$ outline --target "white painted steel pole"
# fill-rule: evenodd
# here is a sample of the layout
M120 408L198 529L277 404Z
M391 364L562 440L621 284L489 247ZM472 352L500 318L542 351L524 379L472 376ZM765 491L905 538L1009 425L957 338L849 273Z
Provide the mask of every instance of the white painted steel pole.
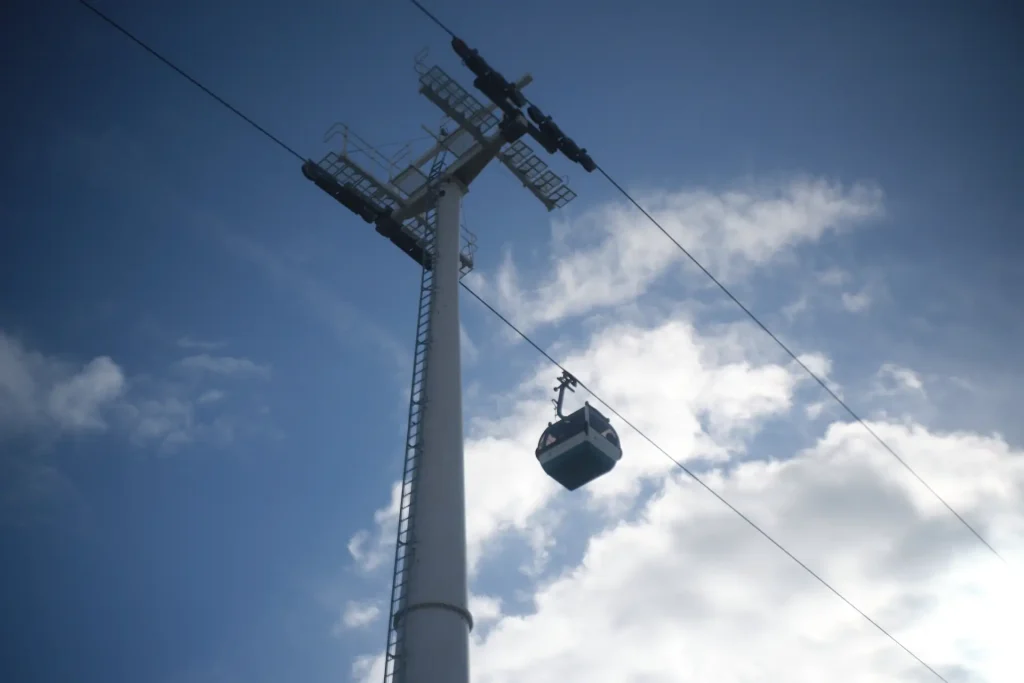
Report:
M414 545L405 613L405 661L403 683L469 683L469 634L472 624L468 603L463 432L461 393L459 300L460 254L460 201L466 190L454 178L440 185L438 198L429 347L426 352L425 407L423 422L423 446L419 457L413 516Z

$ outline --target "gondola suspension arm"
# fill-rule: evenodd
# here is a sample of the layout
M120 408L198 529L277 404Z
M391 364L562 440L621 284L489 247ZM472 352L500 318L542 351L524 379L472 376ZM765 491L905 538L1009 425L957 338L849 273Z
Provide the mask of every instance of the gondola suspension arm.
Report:
M563 371L562 377L558 380L559 384L553 389L558 394L557 399L552 399L556 409L556 414L560 420L565 418L562 409L564 395L566 388L574 392L575 388L578 384L578 380L567 371Z

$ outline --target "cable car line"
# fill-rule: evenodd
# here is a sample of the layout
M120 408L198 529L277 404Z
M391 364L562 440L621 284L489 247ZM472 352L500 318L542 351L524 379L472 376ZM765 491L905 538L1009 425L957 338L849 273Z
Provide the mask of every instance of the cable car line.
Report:
M414 5L434 23L451 37L456 39L456 34L449 28L428 9L417 0L409 0Z
M808 367L800 358L691 253L676 240L660 223L602 168L598 166L598 171L634 206L652 223L760 328L794 361L879 444L894 458L980 541L999 559L1009 567L1008 561L910 465L815 372Z
M894 643L944 683L949 681L812 569L802 561L682 463L671 455L642 430L626 418L586 385L575 378L568 370L495 308L467 285L460 281L463 288L493 314L508 326L550 362L570 377L613 414L661 453L687 475L760 534ZM161 55L142 41L84 0L78 1L147 51L253 127L278 146L301 160L306 160L289 146Z
M283 149L304 163L305 158L292 148L197 80L119 24L110 17L84 0L79 0L81 4L124 35L211 97Z
M796 556L743 512L736 507L678 459L674 457L657 443L645 432L625 417L583 382L577 380L578 384L620 420L656 449L679 469L723 504L852 609L939 679L948 683L947 679L939 673L881 625L847 598L836 588ZM467 285L462 286L478 301L550 362L564 373L569 374L567 369L513 323Z
M576 155L571 154L563 148L546 146L549 152L562 151L568 157L584 166L587 171L596 170L658 229L794 361L858 424L923 486L979 541L1000 560L1009 567L1009 563L987 539L956 510L848 404L816 373L812 370L774 333L688 250L676 239L620 184L603 168L570 141ZM408 0L453 38L453 48L458 40L457 52L471 54L489 69L476 52L471 50L443 23L417 0ZM517 89L514 96L529 108L530 118L540 122L543 118L548 125L552 125L550 117L546 117ZM491 91L486 85L482 89L478 83L478 87L486 96L491 97ZM500 75L492 71L493 78L504 80ZM506 108L512 106L505 101ZM559 134L561 130L554 128Z

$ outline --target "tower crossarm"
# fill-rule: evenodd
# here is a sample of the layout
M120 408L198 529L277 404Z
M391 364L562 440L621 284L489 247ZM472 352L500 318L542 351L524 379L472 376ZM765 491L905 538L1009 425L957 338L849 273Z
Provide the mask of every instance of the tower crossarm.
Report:
M499 159L551 210L564 205L576 196L519 140L532 126L521 113L507 114L492 104L485 106L436 65L420 73L420 92L440 108L459 127L449 134L442 130L434 147L386 182L379 180L347 154L345 147L339 152L329 152L319 164L308 160L303 166L304 175L340 203L367 222L375 225L376 231L423 267L432 268L432 247L427 238L427 216L436 203L436 187L453 179L466 189L493 159ZM460 255L460 270L463 276L474 267L475 235L465 234ZM527 74L516 83L516 87L526 87L533 79ZM443 162L447 154L454 155L454 161L444 169ZM422 169L428 161L433 162L428 176Z
M499 72L491 67L477 50L470 48L462 39L452 34L451 46L467 68L475 75L474 86L503 111L510 115L525 112L531 120L527 127L530 136L550 154L561 152L566 158L578 164L590 174L599 168L586 150L575 143L554 121L552 117L547 115L538 107L527 99L516 85L508 82Z
M531 132L536 129L520 112L504 113L504 118L499 119L492 111L492 107L485 107L481 102L438 66L434 66L420 74L421 93L449 117L475 138L478 145L486 144L488 131L503 126L514 126L515 136L505 136L509 146L499 151L497 157L549 211L564 207L577 196L565 183L562 178L549 169L547 163L540 159L527 144L520 139L524 133ZM515 83L517 90L533 80L527 76Z
M429 219L428 214L432 206L427 182L419 191L417 203L413 206L393 188L380 181L343 153L329 152L319 164L307 159L302 168L303 174L325 192L366 222L374 225L377 232L423 267L430 269L433 246L427 236ZM460 255L460 269L463 275L472 270L476 238L470 234L464 239L464 247Z
M445 178L453 178L466 187L483 171L487 164L497 156L501 148L510 141L509 137L513 141L522 136L525 130L507 132L501 129L487 137L481 142L474 143L459 159L449 166L445 174ZM396 210L392 216L396 221L424 212L434 201L433 194L435 190L432 183L421 187L400 209Z
M468 148L478 141L476 136L459 122L461 126L452 133L438 136L428 129L435 138L436 144L413 162L408 170L421 167L430 161L440 152L446 149L450 151L458 157L466 153ZM499 123L500 119L495 114L499 108L491 102L484 107L486 114L480 118L488 124L480 127L481 132L485 132ZM516 82L516 87L522 89L532 83L533 79L530 74L526 74ZM430 89L423 83L425 79L421 78L420 92L437 105L427 93ZM401 185L397 177L394 184Z

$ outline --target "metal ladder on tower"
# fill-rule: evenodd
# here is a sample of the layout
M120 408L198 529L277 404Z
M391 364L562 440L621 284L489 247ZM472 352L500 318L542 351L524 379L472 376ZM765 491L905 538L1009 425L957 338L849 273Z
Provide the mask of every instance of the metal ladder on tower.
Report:
M420 288L413 362L413 368L399 512L385 660L384 683L403 683L404 627L402 622L407 600L408 579L415 548L414 518L419 457L422 447L422 418L426 407L424 389L427 370L426 354L430 341L430 312L434 289L432 268L423 267ZM424 247L428 254L433 254L436 228L436 209L432 208L425 214ZM427 182L434 183L444 170L446 153L442 152L435 157Z

